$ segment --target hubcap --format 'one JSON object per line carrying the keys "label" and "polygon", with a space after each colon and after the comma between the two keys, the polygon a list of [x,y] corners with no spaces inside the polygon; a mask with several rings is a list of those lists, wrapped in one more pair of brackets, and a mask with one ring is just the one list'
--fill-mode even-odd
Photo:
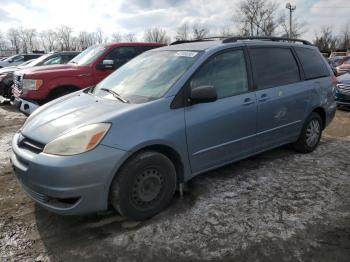
{"label": "hubcap", "polygon": [[163,177],[157,168],[150,168],[143,171],[136,179],[134,183],[133,188],[132,197],[133,201],[136,205],[145,207],[153,203],[158,199],[162,189],[163,185]]}
{"label": "hubcap", "polygon": [[321,130],[319,121],[315,119],[313,119],[309,124],[307,127],[306,132],[306,141],[308,146],[312,147],[316,145],[319,139],[320,134],[320,130]]}

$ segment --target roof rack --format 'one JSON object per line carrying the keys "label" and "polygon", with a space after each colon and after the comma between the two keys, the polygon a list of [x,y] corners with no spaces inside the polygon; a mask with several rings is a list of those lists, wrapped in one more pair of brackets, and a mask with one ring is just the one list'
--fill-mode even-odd
{"label": "roof rack", "polygon": [[220,40],[228,38],[225,36],[214,36],[212,37],[205,37],[200,39],[192,40],[179,40],[172,43],[169,45],[174,45],[186,43],[199,42],[211,41],[216,40]]}
{"label": "roof rack", "polygon": [[300,39],[287,38],[281,37],[276,37],[266,36],[260,37],[256,36],[253,36],[249,37],[233,37],[227,38],[223,40],[223,43],[227,43],[236,42],[240,40],[259,40],[268,41],[285,42],[299,42],[305,45],[313,45],[309,41]]}

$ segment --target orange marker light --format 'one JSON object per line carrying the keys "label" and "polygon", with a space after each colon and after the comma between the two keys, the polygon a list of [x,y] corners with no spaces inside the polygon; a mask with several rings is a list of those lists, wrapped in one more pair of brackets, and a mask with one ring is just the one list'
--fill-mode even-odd
{"label": "orange marker light", "polygon": [[86,147],[86,150],[89,150],[94,148],[100,141],[103,137],[105,133],[105,131],[101,131],[103,132],[95,133],[97,134],[93,135],[88,144]]}

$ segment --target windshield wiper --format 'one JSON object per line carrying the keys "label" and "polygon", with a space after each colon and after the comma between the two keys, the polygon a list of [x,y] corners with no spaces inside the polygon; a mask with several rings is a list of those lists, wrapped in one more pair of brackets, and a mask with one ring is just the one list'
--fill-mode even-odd
{"label": "windshield wiper", "polygon": [[77,62],[75,61],[70,61],[69,63],[77,64]]}
{"label": "windshield wiper", "polygon": [[110,93],[116,98],[124,103],[129,103],[129,101],[125,99],[116,92],[110,89],[105,88],[101,88],[100,90],[105,91]]}

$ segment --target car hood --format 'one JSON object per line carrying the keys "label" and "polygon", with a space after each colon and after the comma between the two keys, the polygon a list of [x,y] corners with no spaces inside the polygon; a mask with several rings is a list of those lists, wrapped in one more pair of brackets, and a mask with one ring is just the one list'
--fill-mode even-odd
{"label": "car hood", "polygon": [[68,72],[75,72],[73,71],[79,72],[83,68],[88,68],[72,64],[64,64],[62,65],[57,65],[39,66],[33,67],[26,69],[20,70],[19,74],[27,75],[26,76],[26,78],[31,78],[32,76],[35,80],[37,76],[41,76],[48,74],[52,75],[50,74],[54,73],[57,77],[57,75],[65,74]]}
{"label": "car hood", "polygon": [[21,133],[25,136],[41,143],[46,144],[54,139],[71,130],[76,128],[90,124],[104,122],[108,122],[119,114],[120,114],[131,109],[137,105],[123,103],[116,100],[103,99],[86,93],[81,91],[77,92],[55,100],[37,109],[28,119],[22,128]]}
{"label": "car hood", "polygon": [[20,67],[14,66],[9,66],[11,67],[7,67],[0,69],[0,74],[10,73],[20,69]]}
{"label": "car hood", "polygon": [[342,75],[337,77],[338,84],[339,83],[341,83],[350,84],[350,73],[346,73]]}

